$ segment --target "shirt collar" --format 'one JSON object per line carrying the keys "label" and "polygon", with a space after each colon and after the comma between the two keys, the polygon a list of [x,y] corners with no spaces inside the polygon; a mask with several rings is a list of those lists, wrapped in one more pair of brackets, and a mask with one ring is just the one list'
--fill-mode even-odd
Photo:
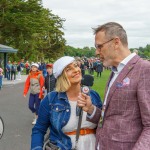
{"label": "shirt collar", "polygon": [[136,54],[137,53],[131,53],[131,54],[127,56],[124,60],[121,61],[117,67],[118,68],[114,67],[111,68],[114,73],[116,74],[120,73],[120,72],[124,67]]}

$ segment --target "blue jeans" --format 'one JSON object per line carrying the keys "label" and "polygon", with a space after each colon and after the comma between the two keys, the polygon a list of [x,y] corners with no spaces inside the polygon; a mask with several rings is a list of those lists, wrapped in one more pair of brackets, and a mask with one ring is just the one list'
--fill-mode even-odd
{"label": "blue jeans", "polygon": [[41,100],[39,98],[39,92],[38,94],[34,94],[30,93],[29,100],[29,109],[33,112],[31,113],[36,113],[34,114],[38,115],[38,112]]}
{"label": "blue jeans", "polygon": [[7,71],[7,80],[10,80],[11,74],[11,72],[9,71]]}
{"label": "blue jeans", "polygon": [[2,80],[3,76],[1,74],[0,76],[0,90],[2,87]]}

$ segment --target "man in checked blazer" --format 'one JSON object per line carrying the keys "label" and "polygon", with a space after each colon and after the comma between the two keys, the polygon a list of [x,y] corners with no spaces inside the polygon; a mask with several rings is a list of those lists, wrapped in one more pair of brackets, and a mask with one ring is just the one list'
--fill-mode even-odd
{"label": "man in checked blazer", "polygon": [[84,94],[81,94],[78,99],[78,106],[82,107],[82,109],[88,113],[87,119],[94,123],[97,123],[98,125],[96,133],[96,149],[99,150],[150,150],[150,62],[142,59],[135,53],[131,53],[128,47],[127,35],[126,32],[120,24],[113,22],[109,22],[102,25],[95,29],[94,28],[95,40],[96,54],[100,56],[100,60],[102,61],[104,66],[108,67],[112,66],[112,72],[106,87],[105,98],[104,97],[103,109],[101,110],[92,105],[90,97]]}

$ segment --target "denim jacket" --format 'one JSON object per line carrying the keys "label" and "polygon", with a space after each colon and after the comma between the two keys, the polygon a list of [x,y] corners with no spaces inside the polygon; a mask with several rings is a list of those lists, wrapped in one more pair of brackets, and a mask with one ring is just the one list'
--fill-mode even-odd
{"label": "denim jacket", "polygon": [[[38,118],[37,122],[33,128],[32,131],[31,150],[42,150],[44,138],[44,134],[45,135],[48,128],[49,126],[50,131],[50,135],[49,137],[50,141],[56,145],[62,149],[60,150],[71,150],[72,146],[71,140],[69,136],[65,135],[62,130],[62,129],[67,123],[69,121],[71,109],[66,93],[67,92],[61,92],[59,93],[54,91],[47,94],[47,95],[42,101],[40,105]],[[90,95],[92,102],[96,107],[100,108],[102,107],[102,103],[100,97],[98,93],[92,90],[90,90]]]}

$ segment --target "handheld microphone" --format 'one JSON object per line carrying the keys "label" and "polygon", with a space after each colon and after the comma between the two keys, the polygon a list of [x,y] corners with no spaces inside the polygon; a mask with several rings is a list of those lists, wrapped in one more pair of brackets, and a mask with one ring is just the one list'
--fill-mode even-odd
{"label": "handheld microphone", "polygon": [[[94,77],[91,75],[84,75],[81,81],[81,86],[82,84],[81,91],[82,92],[85,94],[89,95],[91,85],[92,87],[94,82]],[[76,109],[77,114],[75,115],[80,116],[82,112],[82,108],[81,107],[77,107],[77,111]]]}
{"label": "handheld microphone", "polygon": [[81,89],[81,90],[83,93],[88,95],[90,90],[90,87],[93,86],[94,81],[94,77],[91,75],[84,75],[81,81],[82,88]]}
{"label": "handheld microphone", "polygon": [[89,87],[93,86],[94,81],[94,77],[91,75],[84,75],[81,81],[81,85],[84,86],[91,86]]}

